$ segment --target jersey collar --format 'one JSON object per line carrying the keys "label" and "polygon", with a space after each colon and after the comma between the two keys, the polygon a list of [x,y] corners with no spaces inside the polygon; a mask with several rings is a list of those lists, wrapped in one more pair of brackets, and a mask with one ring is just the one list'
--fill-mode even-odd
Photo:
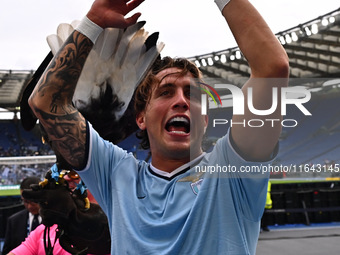
{"label": "jersey collar", "polygon": [[170,172],[166,172],[155,167],[150,162],[149,168],[150,172],[157,176],[165,179],[170,180],[179,175],[185,172],[195,165],[199,162],[200,162],[206,153],[204,151],[203,153],[194,159],[187,163],[179,167],[173,171],[169,173]]}

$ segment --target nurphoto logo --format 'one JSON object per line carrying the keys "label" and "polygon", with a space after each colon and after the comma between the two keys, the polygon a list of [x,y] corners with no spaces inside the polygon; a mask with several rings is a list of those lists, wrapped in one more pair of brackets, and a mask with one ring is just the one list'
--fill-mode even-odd
{"label": "nurphoto logo", "polygon": [[[207,96],[209,95],[217,106],[217,102],[215,98],[216,96],[221,106],[223,101],[222,101],[220,96],[215,89],[223,90],[221,89],[230,91],[232,98],[232,109],[234,115],[244,115],[246,106],[252,114],[259,116],[268,116],[275,112],[278,106],[280,106],[282,116],[287,116],[287,105],[294,105],[306,116],[310,116],[312,115],[303,104],[307,103],[311,98],[311,93],[308,89],[301,87],[275,87],[271,88],[272,102],[270,109],[255,109],[253,101],[253,88],[248,86],[247,91],[248,96],[245,103],[245,97],[241,88],[231,84],[217,84],[213,87],[204,83],[198,83],[202,85],[201,90],[206,93],[201,94],[201,115],[207,115],[208,108],[207,101],[208,103]],[[270,122],[273,128],[275,122],[281,122],[282,127],[295,127],[299,123],[294,119],[286,119],[282,120],[269,118],[267,119],[263,118],[246,120],[242,122],[232,123],[232,120],[224,119],[212,119],[213,127],[217,125],[224,125],[228,123],[232,126],[234,124],[255,127],[262,127],[265,122]],[[279,100],[280,99],[280,105],[278,105]]]}
{"label": "nurphoto logo", "polygon": [[211,90],[217,97],[219,101],[221,106],[222,106],[222,102],[220,97],[216,90],[211,86],[207,84],[200,82],[197,83],[201,85],[206,87],[208,88],[201,87],[199,88],[203,91],[207,93],[205,94],[201,94],[201,113],[202,115],[206,115],[207,113],[207,94],[210,96],[216,105],[217,106],[218,104],[215,98],[211,92],[208,90]]}

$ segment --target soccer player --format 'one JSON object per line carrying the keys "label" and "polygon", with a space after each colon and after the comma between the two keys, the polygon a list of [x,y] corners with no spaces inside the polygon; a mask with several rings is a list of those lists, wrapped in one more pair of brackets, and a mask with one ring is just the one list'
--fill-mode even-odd
{"label": "soccer player", "polygon": [[[152,69],[136,92],[136,121],[144,136],[142,142],[145,147],[150,147],[152,157],[150,164],[136,159],[130,154],[102,138],[72,105],[72,97],[83,65],[101,29],[109,27],[124,28],[136,22],[141,13],[125,16],[140,4],[143,0],[95,0],[83,23],[83,29],[74,31],[48,67],[29,100],[31,108],[45,128],[58,151],[79,173],[108,217],[111,233],[111,254],[255,254],[265,200],[269,173],[250,173],[242,176],[241,171],[225,173],[212,177],[195,172],[196,166],[236,166],[238,170],[243,166],[260,165],[273,159],[281,130],[280,122],[267,122],[261,127],[254,128],[249,125],[233,125],[226,135],[217,142],[211,153],[204,153],[201,147],[202,138],[208,122],[207,116],[200,116],[201,107],[191,88],[192,78],[200,78],[200,71],[188,60],[166,58],[156,61]],[[288,59],[286,53],[257,10],[246,0],[215,0],[218,5],[251,69],[251,76],[241,89],[247,100],[248,88],[252,88],[252,101],[256,109],[263,110],[271,108],[273,86],[285,86],[286,82],[269,82],[274,78],[287,78],[289,73]],[[244,115],[233,115],[233,122],[240,123],[253,119],[281,119],[280,106],[268,116],[255,116],[246,106]]]}

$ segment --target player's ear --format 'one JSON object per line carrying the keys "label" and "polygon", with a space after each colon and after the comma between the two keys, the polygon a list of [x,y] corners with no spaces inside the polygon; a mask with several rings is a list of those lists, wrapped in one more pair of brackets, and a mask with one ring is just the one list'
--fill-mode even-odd
{"label": "player's ear", "polygon": [[205,114],[204,119],[205,124],[204,129],[204,133],[205,133],[209,122],[209,118],[207,114],[206,116]]}
{"label": "player's ear", "polygon": [[146,129],[145,120],[145,113],[143,112],[141,112],[137,114],[136,118],[136,122],[138,126],[141,130],[145,130]]}

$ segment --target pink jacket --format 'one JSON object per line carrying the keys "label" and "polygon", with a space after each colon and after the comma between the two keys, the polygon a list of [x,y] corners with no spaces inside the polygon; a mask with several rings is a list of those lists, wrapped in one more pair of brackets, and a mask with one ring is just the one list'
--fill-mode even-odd
{"label": "pink jacket", "polygon": [[[10,252],[16,255],[23,255],[21,254],[30,255],[45,255],[44,242],[44,231],[45,227],[42,223],[33,231],[30,234],[21,244]],[[66,252],[60,245],[58,239],[54,245],[53,254],[64,255],[70,255],[70,253]],[[50,235],[51,243],[53,246],[54,242],[55,234],[55,230],[57,227],[57,225],[53,225],[50,229]]]}

